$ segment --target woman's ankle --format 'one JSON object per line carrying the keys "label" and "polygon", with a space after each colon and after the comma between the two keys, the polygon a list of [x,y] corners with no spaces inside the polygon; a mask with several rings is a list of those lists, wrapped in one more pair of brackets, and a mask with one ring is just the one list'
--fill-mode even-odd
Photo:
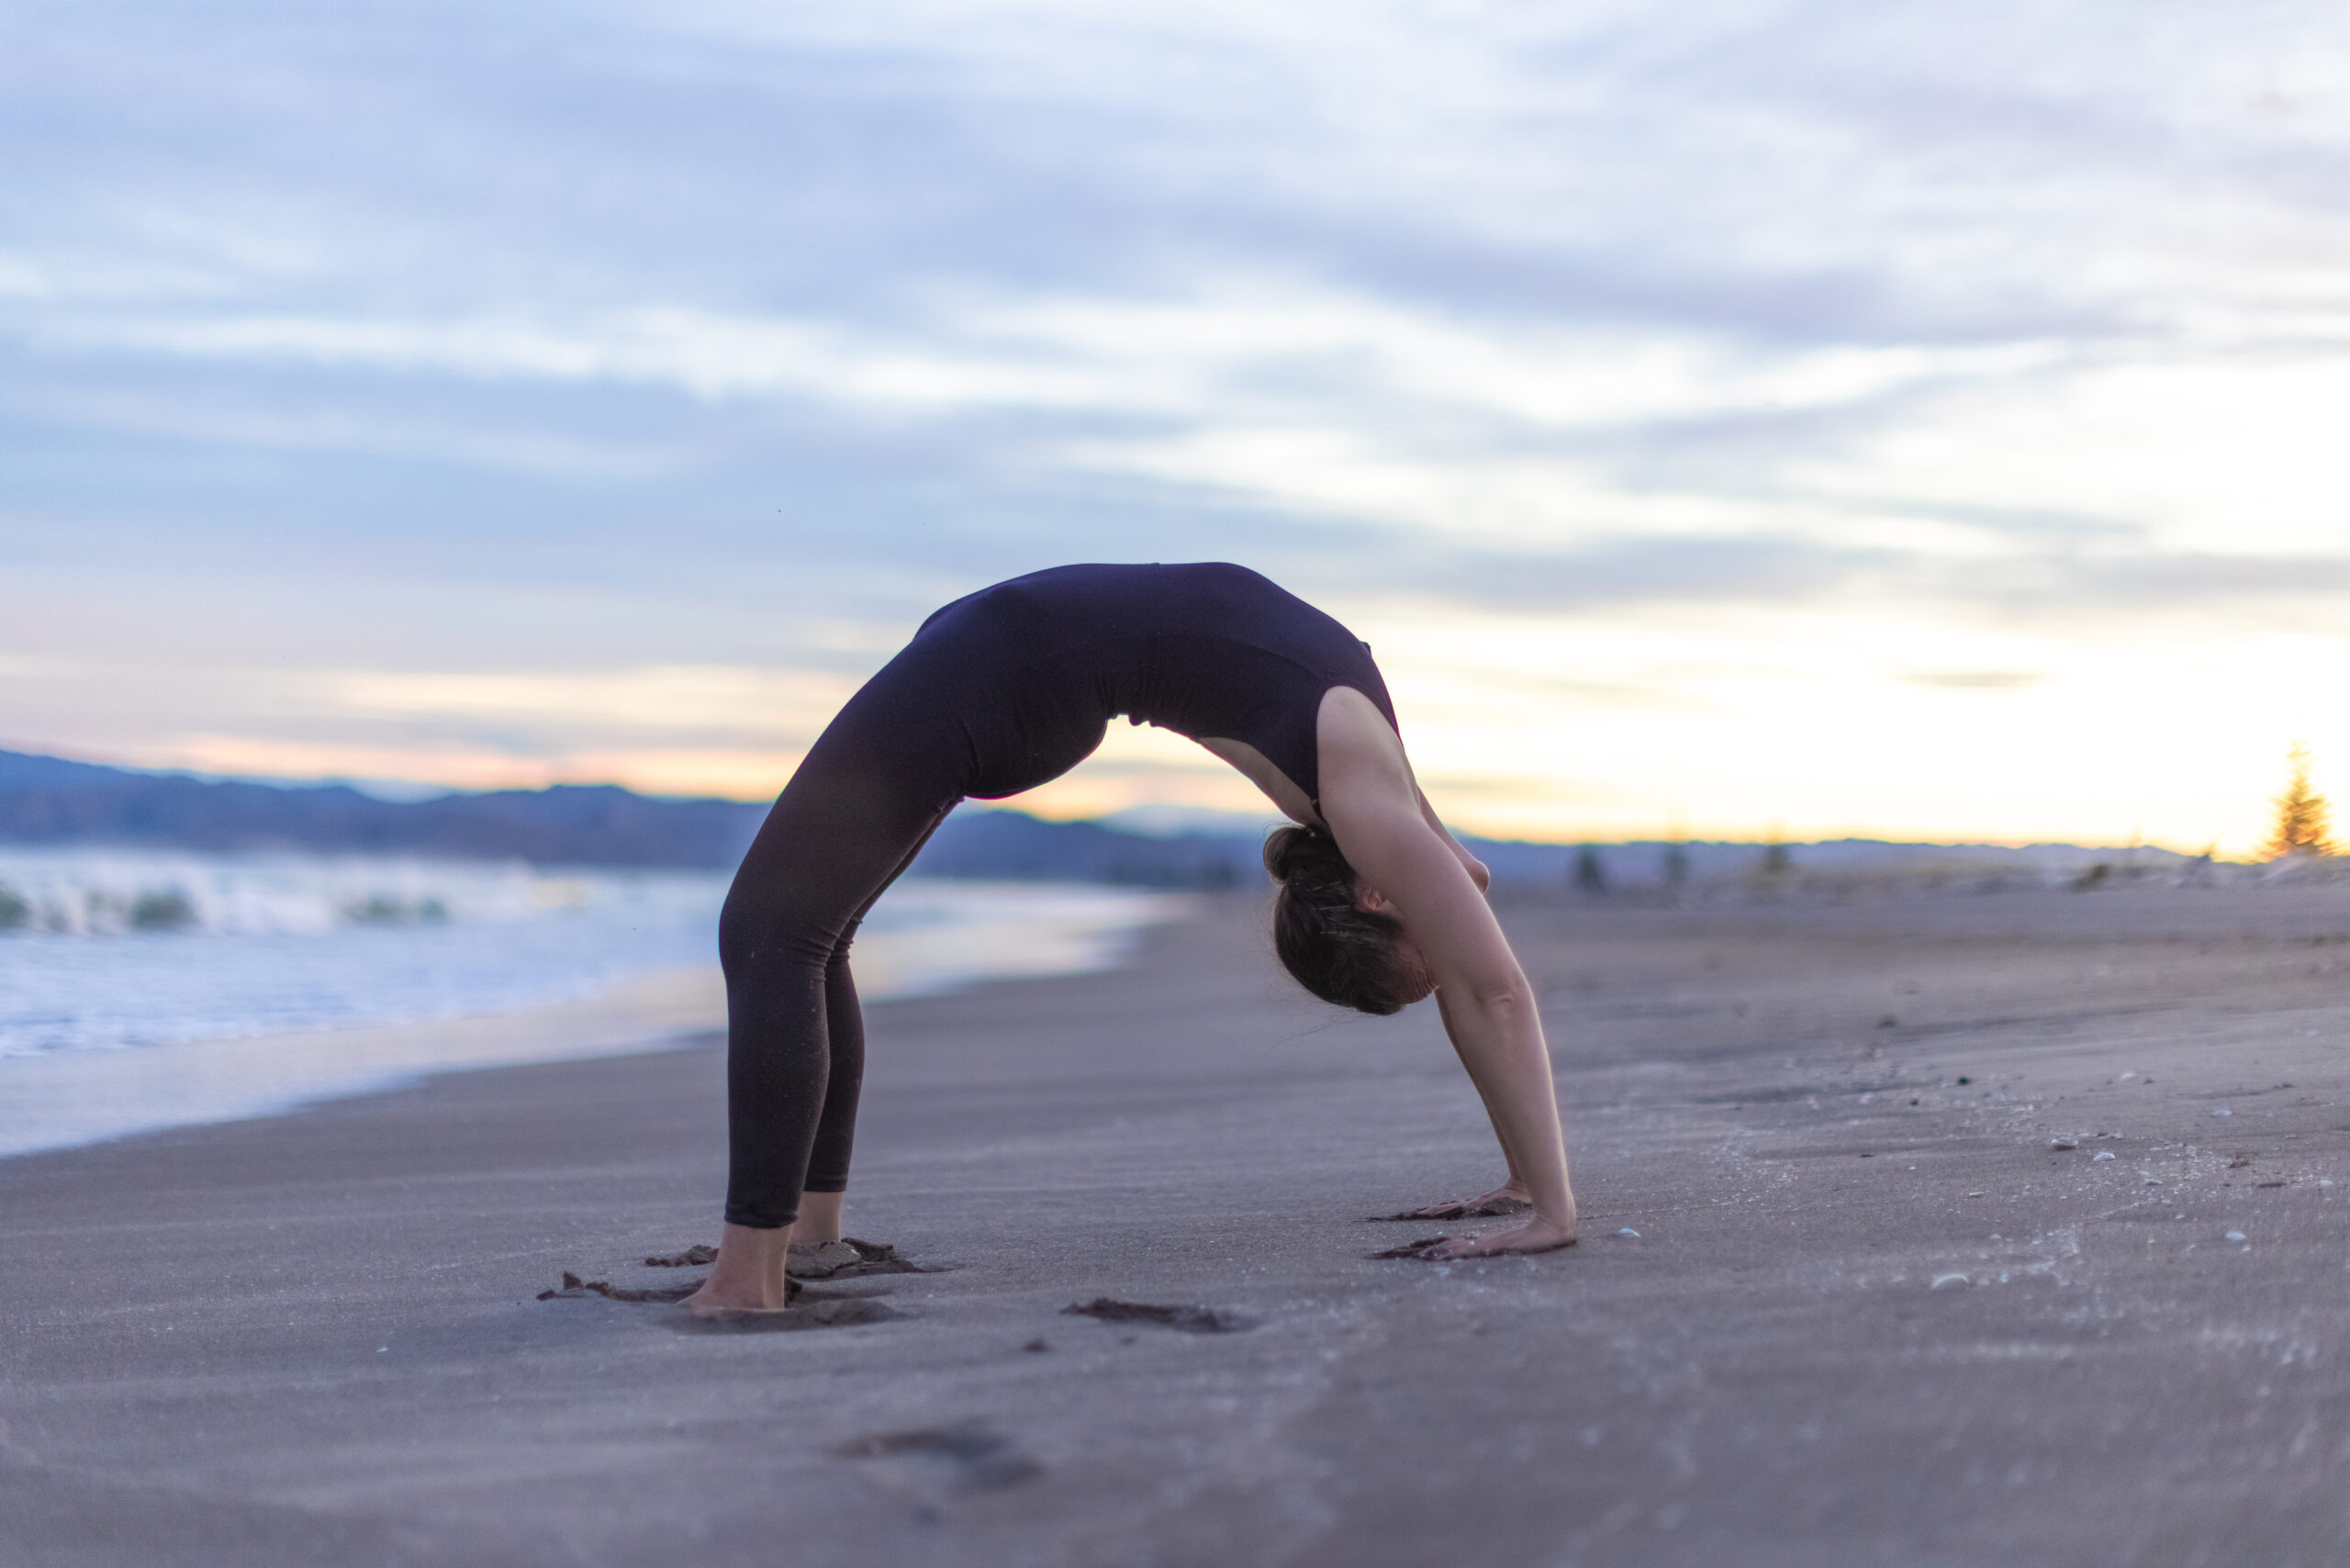
{"label": "woman's ankle", "polygon": [[727,1224],[723,1228],[718,1257],[702,1286],[688,1304],[722,1308],[773,1309],[784,1307],[789,1294],[785,1268],[791,1228],[761,1229]]}
{"label": "woman's ankle", "polygon": [[792,1243],[816,1245],[838,1241],[842,1238],[841,1217],[844,1193],[803,1193],[790,1237]]}

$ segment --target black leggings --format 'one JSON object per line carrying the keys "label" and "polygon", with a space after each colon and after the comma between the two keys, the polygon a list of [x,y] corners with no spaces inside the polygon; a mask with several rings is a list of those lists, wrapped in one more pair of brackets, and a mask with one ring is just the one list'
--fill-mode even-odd
{"label": "black leggings", "polygon": [[892,701],[895,672],[885,670],[828,727],[783,791],[735,875],[720,919],[720,949],[727,987],[730,1175],[724,1217],[730,1225],[778,1229],[796,1219],[800,1193],[845,1191],[863,1067],[865,1036],[848,954],[864,914],[912,859],[960,796],[950,752],[908,718],[925,705]]}
{"label": "black leggings", "polygon": [[732,1225],[775,1229],[794,1221],[800,1193],[845,1191],[863,1063],[863,1032],[847,956],[857,924],[962,797],[1005,798],[1060,776],[1094,750],[1116,713],[1192,736],[1226,736],[1252,744],[1312,799],[1318,791],[1317,716],[1323,694],[1340,684],[1369,693],[1393,722],[1393,709],[1369,649],[1337,622],[1245,568],[1206,562],[1181,566],[1086,565],[1054,568],[985,589],[938,610],[827,727],[780,796],[738,872],[721,918],[721,952],[728,984],[731,1172],[725,1217]]}

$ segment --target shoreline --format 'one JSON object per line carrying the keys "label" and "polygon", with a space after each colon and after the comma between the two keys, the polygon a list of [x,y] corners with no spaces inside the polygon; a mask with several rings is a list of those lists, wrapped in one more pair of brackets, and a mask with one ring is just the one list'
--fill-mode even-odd
{"label": "shoreline", "polygon": [[[434,1074],[677,1048],[726,1025],[723,979],[715,962],[637,972],[590,993],[532,1006],[438,1018],[0,1057],[0,1159],[163,1130],[291,1113],[305,1106],[394,1089]],[[1029,888],[1001,919],[878,929],[859,937],[856,960],[861,992],[874,1004],[911,996],[955,994],[1002,980],[1092,972],[1120,967],[1138,936],[1155,925],[1192,917],[1192,904],[1185,896],[1085,890],[1057,899],[1056,890]],[[910,890],[916,909],[935,891],[918,884]]]}
{"label": "shoreline", "polygon": [[70,1051],[0,1059],[0,1089],[9,1107],[0,1132],[0,1160],[96,1145],[149,1133],[294,1114],[325,1103],[394,1091],[440,1074],[678,1048],[724,1025],[724,988],[714,965],[639,974],[597,994],[510,1012],[336,1029],[207,1039],[161,1046]]}

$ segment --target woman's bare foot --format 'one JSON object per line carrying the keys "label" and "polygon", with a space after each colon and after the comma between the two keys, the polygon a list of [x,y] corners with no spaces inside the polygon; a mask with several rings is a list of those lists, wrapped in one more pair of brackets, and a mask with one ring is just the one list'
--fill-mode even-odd
{"label": "woman's bare foot", "polygon": [[788,1271],[792,1245],[839,1243],[843,1194],[839,1193],[804,1193],[795,1223],[779,1229],[759,1229],[725,1224],[717,1259],[705,1282],[682,1305],[698,1313],[735,1310],[783,1310],[790,1292]]}
{"label": "woman's bare foot", "polygon": [[688,1310],[702,1315],[728,1311],[776,1311],[785,1309],[790,1294],[786,1270],[791,1228],[758,1229],[729,1224],[724,1225],[717,1259],[700,1288],[681,1304]]}
{"label": "woman's bare foot", "polygon": [[1518,1226],[1481,1236],[1451,1238],[1418,1254],[1427,1260],[1442,1261],[1511,1253],[1536,1253],[1572,1245],[1577,1238],[1579,1221],[1572,1213],[1564,1221],[1548,1220],[1538,1215]]}

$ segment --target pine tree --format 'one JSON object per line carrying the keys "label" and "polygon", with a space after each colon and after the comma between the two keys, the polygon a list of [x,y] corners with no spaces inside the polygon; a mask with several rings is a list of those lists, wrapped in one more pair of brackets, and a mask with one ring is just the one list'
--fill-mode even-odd
{"label": "pine tree", "polygon": [[2288,789],[2274,801],[2275,817],[2267,854],[2273,859],[2294,856],[2327,856],[2334,852],[2329,838],[2329,807],[2325,799],[2311,789],[2310,782],[2310,756],[2305,746],[2296,744],[2289,751],[2291,769]]}

